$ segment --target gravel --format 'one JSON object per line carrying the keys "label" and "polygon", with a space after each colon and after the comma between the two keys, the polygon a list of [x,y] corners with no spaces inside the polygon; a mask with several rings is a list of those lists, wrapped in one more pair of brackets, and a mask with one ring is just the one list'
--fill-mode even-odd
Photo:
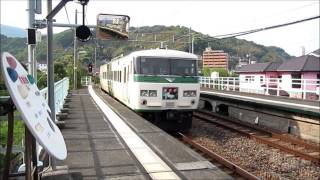
{"label": "gravel", "polygon": [[230,131],[202,121],[194,119],[192,128],[189,135],[193,138],[194,141],[219,154],[259,177],[263,179],[308,179],[320,179],[320,167],[314,163],[294,156],[260,143],[256,141]]}

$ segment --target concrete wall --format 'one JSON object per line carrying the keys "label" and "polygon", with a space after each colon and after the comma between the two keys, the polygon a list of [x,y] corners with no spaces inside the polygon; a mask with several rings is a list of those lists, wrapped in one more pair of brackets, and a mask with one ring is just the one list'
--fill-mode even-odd
{"label": "concrete wall", "polygon": [[[237,104],[229,104],[231,103],[215,100],[205,98],[201,98],[202,101],[206,101],[212,105],[212,111],[214,112],[216,106],[223,104],[228,105],[228,112],[230,117],[252,124],[263,127],[271,128],[271,129],[282,132],[287,133],[290,131],[290,133],[304,139],[319,143],[320,143],[320,126],[319,119],[315,117],[309,117],[304,115],[285,112],[281,112],[275,109],[274,110],[270,109],[256,108],[241,105]],[[203,108],[205,103],[200,103]]]}

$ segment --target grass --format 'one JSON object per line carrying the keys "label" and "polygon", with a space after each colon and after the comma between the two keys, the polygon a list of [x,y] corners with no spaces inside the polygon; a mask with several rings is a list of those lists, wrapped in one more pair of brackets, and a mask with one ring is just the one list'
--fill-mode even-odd
{"label": "grass", "polygon": [[[21,145],[22,138],[24,138],[24,134],[25,128],[24,122],[21,120],[15,120],[14,123],[13,141],[13,145]],[[1,146],[6,146],[7,140],[7,134],[8,122],[6,121],[0,121],[0,138]]]}

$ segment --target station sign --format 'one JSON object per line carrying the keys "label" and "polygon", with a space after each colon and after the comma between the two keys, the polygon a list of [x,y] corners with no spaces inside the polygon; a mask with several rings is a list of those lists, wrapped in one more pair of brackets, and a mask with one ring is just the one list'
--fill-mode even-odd
{"label": "station sign", "polygon": [[98,14],[97,18],[97,22],[96,33],[97,39],[104,40],[127,40],[129,37],[129,25],[130,17],[126,15],[106,14]]}
{"label": "station sign", "polygon": [[40,145],[52,156],[60,160],[66,159],[67,155],[67,151],[65,142],[62,134],[59,129],[51,119],[51,111],[47,103],[44,98],[41,94],[32,76],[28,74],[21,64],[10,53],[4,52],[0,63],[3,76],[7,89],[17,109],[21,114],[22,118],[29,130],[35,138]]}

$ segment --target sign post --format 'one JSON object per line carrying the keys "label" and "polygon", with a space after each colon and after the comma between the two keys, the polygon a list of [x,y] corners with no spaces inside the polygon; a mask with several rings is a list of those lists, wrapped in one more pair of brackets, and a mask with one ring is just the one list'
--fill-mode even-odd
{"label": "sign post", "polygon": [[[67,154],[66,146],[62,135],[59,129],[51,119],[51,111],[43,96],[41,94],[32,76],[26,72],[26,71],[23,67],[11,54],[4,52],[0,63],[4,81],[13,102],[17,109],[21,114],[26,126],[25,137],[26,146],[25,157],[26,179],[32,179],[32,160],[37,167],[37,157],[35,152],[35,141],[32,141],[33,136],[42,147],[48,152],[48,154],[58,159],[62,160],[66,158]],[[8,121],[12,123],[13,118],[9,117]],[[34,175],[36,180],[38,175],[34,173]],[[7,145],[11,145],[9,141]]]}

